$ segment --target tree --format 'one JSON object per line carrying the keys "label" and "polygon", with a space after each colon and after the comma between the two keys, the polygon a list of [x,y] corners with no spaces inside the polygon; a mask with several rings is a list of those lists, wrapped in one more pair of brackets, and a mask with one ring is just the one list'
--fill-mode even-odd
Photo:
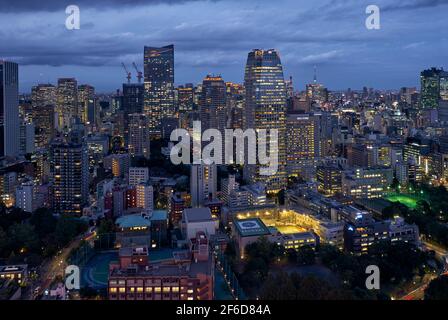
{"label": "tree", "polygon": [[97,230],[98,235],[101,235],[115,232],[115,225],[113,221],[108,219],[102,219],[100,223]]}
{"label": "tree", "polygon": [[267,278],[262,287],[260,291],[260,295],[262,300],[295,300],[296,296],[295,292],[296,290],[291,278],[287,273],[281,272],[276,275],[271,275]]}
{"label": "tree", "polygon": [[415,210],[420,213],[430,217],[434,216],[434,214],[428,202],[424,200],[418,200],[416,205],[416,209]]}
{"label": "tree", "polygon": [[319,255],[322,263],[327,266],[330,267],[330,266],[338,257],[342,255],[342,252],[335,247],[336,246],[326,244],[320,244]]}
{"label": "tree", "polygon": [[286,252],[287,258],[290,263],[297,263],[298,255],[296,250],[294,249],[288,249]]}
{"label": "tree", "polygon": [[9,240],[6,232],[0,227],[0,257],[2,257],[6,255],[9,247]]}
{"label": "tree", "polygon": [[12,208],[10,212],[2,215],[0,221],[0,225],[4,230],[8,230],[8,228],[17,223],[19,224],[27,220],[30,216],[30,214],[26,213],[22,210],[18,208]]}
{"label": "tree", "polygon": [[397,193],[399,193],[400,184],[396,176],[394,176],[392,183],[390,187],[393,190]]}
{"label": "tree", "polygon": [[297,251],[297,258],[298,264],[305,265],[311,265],[315,263],[315,253],[314,249],[310,246],[301,246]]}
{"label": "tree", "polygon": [[260,291],[260,298],[263,300],[330,300],[353,299],[353,295],[348,291],[335,288],[325,281],[311,276],[303,277],[296,273],[289,274],[282,272],[275,275],[269,275],[262,287]]}
{"label": "tree", "polygon": [[263,260],[267,266],[276,259],[284,255],[284,247],[280,246],[276,243],[271,242],[265,237],[260,237],[257,241],[246,246],[245,250],[247,257],[248,262],[252,259],[259,258]]}
{"label": "tree", "polygon": [[425,300],[448,300],[448,276],[441,276],[431,281],[426,289],[424,294]]}
{"label": "tree", "polygon": [[59,248],[64,246],[74,239],[78,234],[86,230],[87,226],[85,223],[83,223],[76,218],[67,215],[63,215],[58,219],[55,230],[54,235],[55,233],[55,240]]}
{"label": "tree", "polygon": [[382,210],[382,218],[385,219],[390,219],[396,216],[405,217],[409,216],[409,211],[408,207],[403,204],[399,202],[393,202],[393,203]]}
{"label": "tree", "polygon": [[39,240],[37,235],[33,226],[27,223],[22,223],[20,224],[16,223],[8,229],[8,233],[10,238],[10,242],[12,246],[12,250],[18,253],[23,253],[29,251],[39,251]]}
{"label": "tree", "polygon": [[35,228],[40,238],[42,238],[54,232],[56,227],[57,222],[57,218],[53,214],[51,211],[46,208],[38,208],[33,214],[30,220],[30,222]]}

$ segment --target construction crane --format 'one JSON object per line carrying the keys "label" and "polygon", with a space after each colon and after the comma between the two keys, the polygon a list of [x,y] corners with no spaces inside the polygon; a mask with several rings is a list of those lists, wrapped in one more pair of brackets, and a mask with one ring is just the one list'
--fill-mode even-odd
{"label": "construction crane", "polygon": [[127,76],[126,75],[127,81],[128,85],[129,84],[131,79],[131,72],[128,71],[124,63],[122,61],[122,66],[125,71]]}
{"label": "construction crane", "polygon": [[133,64],[133,66],[137,73],[138,83],[141,83],[142,77],[143,79],[143,73],[140,71],[139,70],[135,62],[131,63]]}

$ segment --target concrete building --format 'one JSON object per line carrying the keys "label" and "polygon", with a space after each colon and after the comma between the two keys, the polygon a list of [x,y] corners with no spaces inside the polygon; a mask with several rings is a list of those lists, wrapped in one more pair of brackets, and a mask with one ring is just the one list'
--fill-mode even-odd
{"label": "concrete building", "polygon": [[217,229],[218,229],[219,223],[218,219],[212,217],[211,210],[208,208],[187,208],[189,209],[184,209],[182,219],[182,232],[186,240],[193,239],[198,232],[205,232],[206,235],[210,236],[215,234]]}
{"label": "concrete building", "polygon": [[366,169],[358,168],[353,170],[345,171],[342,176],[342,193],[346,196],[357,198],[378,198],[383,196],[387,189],[391,184],[393,180],[393,169],[389,168],[372,168]]}
{"label": "concrete building", "polygon": [[128,175],[129,181],[129,185],[131,186],[135,186],[141,183],[147,183],[149,179],[149,169],[146,167],[130,167],[129,170],[129,177]]}
{"label": "concrete building", "polygon": [[137,185],[136,184],[137,207],[145,210],[145,212],[150,213],[153,211],[154,205],[153,201],[154,193],[153,186],[148,184],[149,183],[141,183]]}
{"label": "concrete building", "polygon": [[211,199],[216,198],[217,192],[217,169],[216,164],[207,165],[203,164],[191,164],[190,186],[191,198],[191,203],[192,207],[199,207],[203,205],[205,201]]}

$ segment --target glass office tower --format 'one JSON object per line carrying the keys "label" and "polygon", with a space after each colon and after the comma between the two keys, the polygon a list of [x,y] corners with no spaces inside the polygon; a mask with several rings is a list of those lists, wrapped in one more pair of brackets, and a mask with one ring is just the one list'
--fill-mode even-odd
{"label": "glass office tower", "polygon": [[18,155],[19,151],[19,124],[18,79],[18,64],[11,62],[0,60],[0,157],[14,157]]}
{"label": "glass office tower", "polygon": [[278,129],[278,150],[270,148],[268,140],[268,150],[271,152],[278,152],[278,171],[274,175],[264,176],[260,174],[260,164],[245,166],[244,175],[246,180],[252,183],[259,182],[265,182],[267,192],[273,193],[277,192],[286,187],[287,180],[285,164],[286,160],[285,139],[286,115],[286,89],[281,61],[279,55],[276,50],[255,50],[249,52],[245,72],[246,105],[245,122],[245,128],[264,129]]}
{"label": "glass office tower", "polygon": [[150,129],[152,133],[160,133],[161,118],[171,117],[175,114],[174,91],[174,46],[170,45],[161,48],[151,47],[144,47],[144,54],[144,112],[149,118]]}

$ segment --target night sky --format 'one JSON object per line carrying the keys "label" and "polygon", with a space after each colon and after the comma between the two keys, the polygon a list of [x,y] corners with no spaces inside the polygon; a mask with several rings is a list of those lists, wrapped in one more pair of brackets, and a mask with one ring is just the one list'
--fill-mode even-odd
{"label": "night sky", "polygon": [[[142,70],[143,47],[175,44],[175,84],[190,82],[197,83],[208,73],[221,74],[225,81],[242,82],[247,54],[253,48],[279,49],[286,77],[293,76],[296,89],[304,90],[305,83],[312,81],[314,64],[318,70],[318,80],[331,89],[361,88],[365,86],[381,89],[395,89],[405,86],[419,86],[419,71],[432,66],[448,68],[448,36],[447,32],[448,0],[341,0],[337,1],[325,0],[306,1],[292,0],[216,0],[212,1],[192,0],[125,1],[121,0],[41,0],[0,0],[0,57],[20,63],[20,92],[28,92],[38,81],[56,83],[57,77],[76,77],[80,83],[90,83],[101,93],[120,88],[126,77],[120,63],[125,62],[134,74],[131,64],[134,60]],[[381,30],[367,30],[365,26],[365,7],[371,3],[381,8]],[[81,11],[81,30],[67,30],[65,7],[69,4],[78,5]]]}

